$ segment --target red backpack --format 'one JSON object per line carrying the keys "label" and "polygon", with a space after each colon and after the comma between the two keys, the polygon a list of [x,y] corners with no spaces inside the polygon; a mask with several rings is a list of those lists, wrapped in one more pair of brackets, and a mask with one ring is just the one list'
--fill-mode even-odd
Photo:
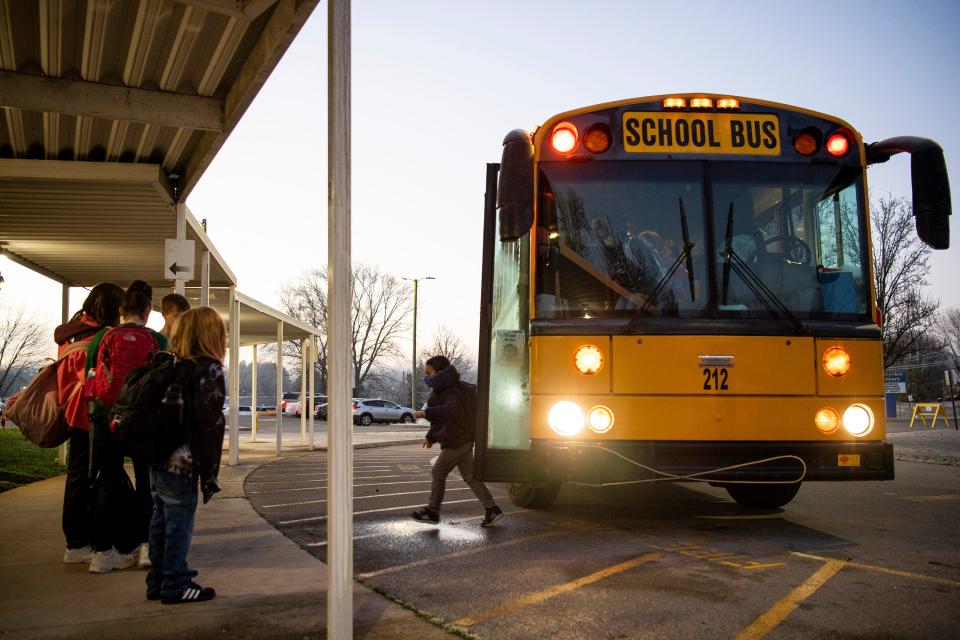
{"label": "red backpack", "polygon": [[160,348],[152,330],[138,325],[125,325],[109,329],[104,335],[100,343],[96,360],[96,367],[89,372],[85,385],[85,394],[88,399],[94,400],[104,408],[111,408],[115,403],[128,373],[135,368],[145,365]]}

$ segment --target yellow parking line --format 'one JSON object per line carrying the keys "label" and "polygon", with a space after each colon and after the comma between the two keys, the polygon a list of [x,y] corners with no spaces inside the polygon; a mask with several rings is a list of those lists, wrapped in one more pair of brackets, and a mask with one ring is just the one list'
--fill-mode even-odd
{"label": "yellow parking line", "polygon": [[761,615],[748,627],[737,636],[735,640],[756,640],[765,636],[791,614],[800,604],[814,593],[846,565],[846,561],[838,560],[827,560],[826,564],[818,570],[786,596],[780,600],[770,609]]}
{"label": "yellow parking line", "polygon": [[[931,582],[955,587],[960,585],[960,581],[894,569],[875,565],[871,565],[848,560],[847,566],[854,568],[873,572]],[[830,561],[831,559],[825,557],[797,552],[791,552],[794,556],[822,561]]]}
{"label": "yellow parking line", "polygon": [[[535,535],[518,538],[495,544],[490,544],[471,549],[440,556],[436,556],[400,565],[396,565],[373,571],[360,574],[356,577],[362,579],[367,579],[390,573],[428,565],[477,554],[494,549],[498,549],[536,540],[557,536],[569,532],[565,531],[552,531]],[[512,512],[505,512],[506,516]]]}
{"label": "yellow parking line", "polygon": [[542,591],[530,594],[516,600],[461,619],[454,622],[455,625],[468,627],[516,609],[535,604],[623,572],[662,556],[662,552],[652,552],[585,576],[573,581],[558,585]]}

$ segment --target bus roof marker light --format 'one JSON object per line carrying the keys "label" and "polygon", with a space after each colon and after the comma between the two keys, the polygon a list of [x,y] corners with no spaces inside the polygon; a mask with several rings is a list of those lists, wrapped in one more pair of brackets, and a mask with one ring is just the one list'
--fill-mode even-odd
{"label": "bus roof marker light", "polygon": [[740,109],[740,104],[738,99],[732,98],[721,98],[717,100],[717,105],[716,105],[718,109]]}
{"label": "bus roof marker light", "polygon": [[676,97],[672,97],[663,99],[663,108],[686,108],[686,101],[684,98]]}
{"label": "bus roof marker light", "polygon": [[603,353],[599,348],[593,345],[583,345],[576,350],[574,358],[574,363],[577,370],[584,375],[593,375],[600,371],[603,366]]}
{"label": "bus roof marker light", "polygon": [[690,107],[696,109],[708,109],[713,108],[713,102],[712,98],[700,97],[690,99]]}
{"label": "bus roof marker light", "polygon": [[592,153],[597,154],[603,153],[607,151],[611,144],[611,135],[606,125],[602,124],[595,124],[589,128],[584,138],[583,143],[585,148]]}
{"label": "bus roof marker light", "polygon": [[805,130],[798,134],[794,139],[794,147],[796,151],[802,155],[809,156],[815,154],[819,147],[819,142],[816,136],[809,130]]}
{"label": "bus roof marker light", "polygon": [[551,145],[554,151],[562,155],[566,155],[572,152],[576,147],[578,140],[578,133],[576,128],[572,123],[566,122],[562,122],[555,126],[551,134]]}
{"label": "bus roof marker light", "polygon": [[850,142],[848,138],[844,133],[837,132],[830,135],[826,142],[826,150],[831,156],[838,157],[842,157],[848,153],[850,146]]}

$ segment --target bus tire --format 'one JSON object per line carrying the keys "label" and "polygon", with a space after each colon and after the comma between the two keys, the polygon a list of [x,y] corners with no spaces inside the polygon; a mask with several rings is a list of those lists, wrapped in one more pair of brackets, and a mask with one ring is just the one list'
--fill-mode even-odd
{"label": "bus tire", "polygon": [[790,502],[796,495],[800,487],[800,482],[791,484],[745,484],[725,485],[726,489],[731,498],[741,505],[748,508],[769,509],[781,507]]}
{"label": "bus tire", "polygon": [[530,509],[548,508],[556,501],[561,485],[560,481],[549,481],[547,482],[512,483],[509,488],[509,496],[512,503],[517,506]]}

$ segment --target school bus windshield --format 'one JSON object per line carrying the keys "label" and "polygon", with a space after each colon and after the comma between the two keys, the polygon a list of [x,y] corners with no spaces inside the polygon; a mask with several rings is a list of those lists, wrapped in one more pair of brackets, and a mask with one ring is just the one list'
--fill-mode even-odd
{"label": "school bus windshield", "polygon": [[671,161],[572,163],[544,162],[540,164],[536,243],[535,318],[632,318],[641,308],[653,315],[676,317],[771,317],[771,308],[765,288],[799,319],[860,320],[868,318],[868,285],[861,170],[826,164],[734,162],[711,163]]}

